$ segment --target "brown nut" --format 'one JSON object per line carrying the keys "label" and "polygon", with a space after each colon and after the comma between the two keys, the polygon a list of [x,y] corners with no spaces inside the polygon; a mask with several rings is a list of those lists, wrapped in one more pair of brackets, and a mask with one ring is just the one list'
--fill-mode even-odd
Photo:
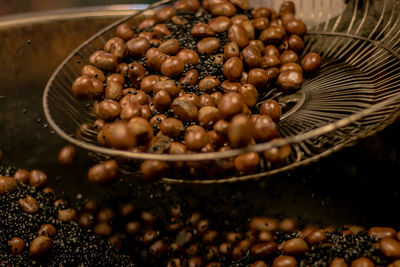
{"label": "brown nut", "polygon": [[273,45],[267,45],[266,47],[265,45],[264,55],[267,56],[275,56],[279,58],[280,54],[280,53],[277,47]]}
{"label": "brown nut", "polygon": [[272,10],[270,8],[264,7],[260,7],[256,9],[253,12],[254,19],[255,18],[264,17],[269,19],[271,16]]}
{"label": "brown nut", "polygon": [[[125,83],[125,80],[124,75],[118,73],[114,73],[110,75],[109,75],[106,80],[107,84],[110,82],[115,82],[121,85],[122,87]],[[128,72],[128,64],[127,67],[126,71]]]}
{"label": "brown nut", "polygon": [[304,71],[303,70],[299,64],[295,63],[285,63],[287,64],[283,64],[280,68],[279,71],[281,72],[289,70],[300,72]]}
{"label": "brown nut", "polygon": [[214,100],[211,95],[207,94],[202,94],[199,98],[199,107],[201,108],[205,106],[214,106],[215,108],[216,104]]}
{"label": "brown nut", "polygon": [[94,89],[93,80],[94,78],[87,76],[81,76],[76,79],[75,80],[72,85],[72,92],[77,99],[82,100],[86,100],[92,98],[94,94]]}
{"label": "brown nut", "polygon": [[215,34],[215,32],[208,24],[204,23],[196,23],[191,29],[191,34],[196,37],[202,38],[212,36],[216,35]]}
{"label": "brown nut", "polygon": [[122,121],[117,121],[119,122],[113,122],[106,124],[102,130],[102,133],[106,141],[110,147],[120,149],[126,149],[132,147],[134,147],[137,143],[137,141],[134,135],[130,131],[127,123]]}
{"label": "brown nut", "polygon": [[26,197],[22,199],[21,197],[18,201],[18,202],[20,206],[25,212],[30,213],[36,213],[39,209],[39,204],[36,199],[31,196],[27,195],[26,196]]}
{"label": "brown nut", "polygon": [[[290,156],[291,150],[291,149],[290,145],[283,145],[285,146],[271,148],[271,149],[264,151],[264,157],[265,159],[273,164],[278,165],[284,163],[285,163],[286,159]],[[274,139],[270,142],[274,142],[280,139],[278,138],[276,139]]]}
{"label": "brown nut", "polygon": [[242,76],[241,75],[243,68],[243,62],[237,57],[231,57],[224,64],[222,69],[225,77],[229,80],[233,81],[238,79]]}
{"label": "brown nut", "polygon": [[91,167],[88,172],[88,178],[91,183],[97,185],[104,185],[108,184],[116,179],[118,174],[118,165],[116,161],[114,160],[109,160]]}
{"label": "brown nut", "polygon": [[292,63],[296,63],[298,61],[298,57],[296,53],[293,51],[289,50],[285,50],[280,56],[280,60],[281,64]]}
{"label": "brown nut", "polygon": [[254,68],[250,70],[248,74],[248,79],[247,81],[248,83],[253,85],[258,89],[264,88],[268,83],[269,82],[269,78],[265,70],[260,68]]}
{"label": "brown nut", "polygon": [[244,10],[248,10],[250,8],[249,1],[247,0],[229,0],[229,2],[236,6],[237,6],[242,9]]}
{"label": "brown nut", "polygon": [[147,160],[143,161],[140,167],[140,169],[146,179],[151,179],[151,180],[159,178],[161,178],[165,173],[168,168],[168,164],[166,162],[155,160]]}
{"label": "brown nut", "polygon": [[171,105],[171,109],[173,110],[175,115],[181,120],[185,122],[191,122],[196,120],[198,115],[198,110],[196,106],[193,103],[182,97],[181,97],[174,99]]}
{"label": "brown nut", "polygon": [[262,31],[259,37],[259,41],[260,40],[265,44],[279,44],[282,40],[286,33],[285,28],[281,26],[276,26],[270,25],[268,28]]}
{"label": "brown nut", "polygon": [[307,253],[309,250],[309,248],[307,244],[303,239],[299,238],[294,238],[289,240],[288,240],[283,243],[283,250],[284,254],[289,255],[297,255]]}
{"label": "brown nut", "polygon": [[5,193],[9,193],[15,191],[17,187],[17,180],[10,177],[0,176],[0,195],[4,195]]}
{"label": "brown nut", "polygon": [[53,237],[56,233],[56,229],[53,225],[49,224],[42,224],[38,231],[38,235],[40,236],[44,236]]}
{"label": "brown nut", "polygon": [[243,101],[240,95],[236,93],[229,93],[224,95],[218,105],[218,108],[222,117],[228,119],[235,115],[236,114],[240,113],[242,110]]}
{"label": "brown nut", "polygon": [[[23,169],[18,169],[14,174],[13,178],[18,182],[21,183],[28,184],[29,182],[29,172]],[[4,193],[5,192],[11,192],[7,190],[8,185],[12,187],[8,190],[14,190],[16,186],[13,181],[6,179],[5,179],[6,181],[4,185],[2,185],[4,182],[4,178],[8,178],[10,177],[0,177],[0,195]]]}
{"label": "brown nut", "polygon": [[258,92],[256,88],[251,84],[245,84],[241,86],[240,86],[237,92],[241,97],[243,101],[243,103],[249,107],[254,107],[258,100]]}
{"label": "brown nut", "polygon": [[176,56],[171,56],[164,61],[161,66],[161,73],[166,76],[171,77],[175,77],[179,76],[182,72],[184,68],[184,62],[180,57]]}
{"label": "brown nut", "polygon": [[247,116],[246,116],[242,114],[238,114],[233,117],[228,127],[228,131],[227,133],[230,147],[234,148],[238,148],[247,146],[251,140],[253,136],[253,131],[251,125],[251,123]]}
{"label": "brown nut", "polygon": [[154,103],[154,107],[159,110],[165,110],[169,108],[171,103],[171,98],[167,91],[163,90],[161,90],[155,94],[153,98]]}
{"label": "brown nut", "polygon": [[293,34],[289,37],[288,42],[288,49],[289,49],[299,54],[300,53],[304,50],[304,43],[302,39],[298,35],[294,34]]}
{"label": "brown nut", "polygon": [[130,39],[126,44],[129,55],[133,56],[134,57],[140,57],[146,54],[150,47],[150,41],[147,39],[142,37],[138,37],[136,38]]}
{"label": "brown nut", "polygon": [[266,55],[262,58],[261,63],[261,67],[267,69],[265,68],[275,67],[279,67],[281,63],[279,57],[278,57],[274,55]]}
{"label": "brown nut", "polygon": [[138,29],[143,29],[150,28],[155,25],[156,21],[154,18],[147,18],[149,19],[145,19],[139,24]]}
{"label": "brown nut", "polygon": [[47,183],[48,179],[46,174],[39,170],[32,170],[29,174],[29,182],[30,186],[36,187],[39,188],[43,187],[48,184]]}
{"label": "brown nut", "polygon": [[10,246],[12,256],[13,255],[17,255],[21,253],[25,247],[25,243],[21,238],[17,237],[13,237],[8,241],[8,245]]}
{"label": "brown nut", "polygon": [[32,241],[30,244],[29,249],[30,255],[35,256],[40,256],[44,254],[49,251],[52,247],[52,239],[46,236],[39,236],[32,240]]}
{"label": "brown nut", "polygon": [[57,215],[58,220],[64,222],[68,222],[73,221],[76,217],[76,211],[74,209],[68,208],[69,209],[59,210],[58,213],[58,217]]}
{"label": "brown nut", "polygon": [[173,118],[165,118],[160,124],[160,129],[163,134],[170,137],[175,138],[179,137],[184,130],[185,129],[183,124],[180,120]]}
{"label": "brown nut", "polygon": [[273,241],[269,242],[261,243],[253,245],[250,249],[251,254],[252,254],[259,257],[265,257],[274,255],[277,251],[277,244],[274,242]]}
{"label": "brown nut", "polygon": [[207,76],[200,80],[198,84],[199,90],[203,91],[210,92],[216,89],[220,84],[220,83],[219,79],[218,79],[213,76]]}
{"label": "brown nut", "polygon": [[234,161],[235,167],[238,172],[249,173],[251,173],[255,171],[259,166],[260,162],[260,158],[257,152],[249,152],[240,155],[236,157]]}
{"label": "brown nut", "polygon": [[200,125],[206,128],[212,128],[212,127],[216,121],[218,121],[220,118],[220,112],[218,109],[218,108],[210,106],[205,106],[200,109],[198,115],[198,121]]}
{"label": "brown nut", "polygon": [[285,92],[293,91],[299,89],[303,81],[303,77],[301,72],[286,70],[288,71],[283,71],[278,77],[278,84],[281,89]]}
{"label": "brown nut", "polygon": [[278,123],[280,119],[281,113],[281,108],[279,104],[274,100],[270,99],[263,102],[260,107],[259,113],[262,115],[266,115],[270,117],[275,123]]}
{"label": "brown nut", "polygon": [[150,142],[154,134],[153,129],[149,122],[146,119],[137,117],[135,118],[131,118],[128,123],[128,127],[131,133],[134,135],[138,145],[144,145]]}
{"label": "brown nut", "polygon": [[142,80],[145,76],[146,72],[145,68],[139,63],[133,62],[128,65],[128,72],[131,82],[135,88],[139,88]]}
{"label": "brown nut", "polygon": [[237,43],[240,48],[243,48],[247,46],[249,41],[249,39],[247,33],[245,29],[242,25],[237,24],[233,24],[233,25],[229,27],[228,32],[228,39],[232,42],[233,42]]}
{"label": "brown nut", "polygon": [[197,53],[193,50],[189,49],[183,49],[178,52],[177,57],[178,57],[182,60],[184,64],[188,64],[197,65],[199,62],[199,57]]}
{"label": "brown nut", "polygon": [[75,160],[76,155],[76,151],[75,147],[71,145],[67,145],[60,150],[58,157],[58,163],[63,166],[65,167],[69,167],[72,166]]}
{"label": "brown nut", "polygon": [[295,267],[297,266],[297,262],[295,258],[291,256],[287,256],[283,255],[282,256],[278,256],[278,257],[274,259],[272,266],[273,267]]}
{"label": "brown nut", "polygon": [[293,19],[285,24],[285,27],[287,31],[291,34],[295,34],[299,36],[303,36],[306,34],[307,30],[306,26],[302,20],[298,19]]}
{"label": "brown nut", "polygon": [[239,57],[240,55],[240,50],[238,45],[234,42],[228,42],[224,47],[224,58],[227,59],[231,58],[232,57]]}
{"label": "brown nut", "polygon": [[173,55],[177,54],[180,48],[179,45],[179,41],[176,39],[170,39],[162,43],[159,47],[160,51],[168,55]]}
{"label": "brown nut", "polygon": [[157,23],[158,22],[162,22],[166,21],[170,19],[174,16],[176,15],[176,11],[173,7],[167,6],[156,11],[153,16]]}
{"label": "brown nut", "polygon": [[249,225],[249,229],[253,231],[259,231],[257,232],[266,231],[273,231],[277,229],[278,227],[278,223],[275,219],[264,217],[254,217],[250,220]]}
{"label": "brown nut", "polygon": [[244,62],[246,63],[247,67],[252,68],[257,68],[261,66],[261,59],[262,59],[260,50],[254,46],[253,46],[250,45],[243,49],[242,53]]}
{"label": "brown nut", "polygon": [[192,85],[192,86],[197,84],[199,76],[199,74],[197,70],[193,69],[184,73],[184,76],[180,78],[179,83],[183,84]]}
{"label": "brown nut", "polygon": [[173,98],[179,95],[180,89],[180,88],[176,83],[174,80],[163,80],[156,83],[153,88],[153,94],[157,94],[159,91],[164,90]]}
{"label": "brown nut", "polygon": [[193,127],[188,127],[188,129],[186,130],[184,138],[186,146],[188,149],[196,151],[201,149],[206,145],[207,145],[209,141],[208,136],[205,131],[203,127],[199,126],[194,127],[192,126]]}
{"label": "brown nut", "polygon": [[98,79],[99,80],[102,82],[106,81],[105,80],[105,76],[103,72],[99,69],[93,66],[89,65],[85,65],[82,69],[81,71],[81,75],[86,76],[87,76]]}
{"label": "brown nut", "polygon": [[214,37],[208,37],[201,40],[197,43],[197,51],[201,54],[212,54],[216,52],[217,52],[220,47],[220,40]]}
{"label": "brown nut", "polygon": [[228,17],[224,16],[218,16],[210,21],[209,24],[212,29],[216,32],[218,32],[218,33],[227,31],[232,24],[231,20]]}
{"label": "brown nut", "polygon": [[161,50],[157,48],[151,48],[147,50],[145,57],[146,57],[146,61],[145,62],[147,67],[148,67],[156,71],[159,71],[162,64],[167,58],[167,56],[165,53],[161,52]]}
{"label": "brown nut", "polygon": [[159,39],[161,39],[171,34],[171,32],[166,25],[167,24],[158,24],[154,26],[153,31],[155,36]]}
{"label": "brown nut", "polygon": [[121,84],[113,81],[109,81],[111,82],[107,82],[107,85],[105,91],[105,98],[110,99],[118,100],[122,98],[123,94],[123,88]]}
{"label": "brown nut", "polygon": [[302,65],[303,69],[307,72],[313,72],[319,70],[321,63],[321,56],[317,54],[312,52],[310,53],[309,53],[304,57],[302,61]]}
{"label": "brown nut", "polygon": [[251,40],[255,39],[255,30],[253,25],[251,21],[247,20],[242,23],[241,24],[245,30],[247,34],[249,40]]}
{"label": "brown nut", "polygon": [[160,78],[156,75],[150,75],[143,78],[140,84],[140,90],[146,93],[153,91],[153,88],[156,83],[160,81]]}
{"label": "brown nut", "polygon": [[210,6],[210,11],[212,15],[217,16],[225,16],[229,17],[235,15],[236,13],[236,9],[231,3],[227,2],[223,2],[213,5]]}
{"label": "brown nut", "polygon": [[173,6],[176,10],[181,11],[197,12],[198,8],[199,10],[200,5],[199,1],[195,0],[180,0],[176,2],[175,2]]}
{"label": "brown nut", "polygon": [[102,70],[105,71],[112,71],[117,67],[118,63],[117,58],[114,56],[108,53],[102,52],[104,51],[96,51],[91,55],[89,60],[91,64],[97,68]]}
{"label": "brown nut", "polygon": [[267,18],[263,17],[258,17],[260,18],[255,18],[252,22],[254,28],[259,31],[262,31],[268,28],[269,24],[269,22]]}
{"label": "brown nut", "polygon": [[118,117],[121,112],[121,106],[117,101],[109,99],[106,99],[101,102],[96,106],[95,110],[95,114],[96,118],[101,119],[108,121]]}
{"label": "brown nut", "polygon": [[134,32],[127,24],[123,23],[124,24],[120,24],[116,29],[115,34],[116,36],[121,38],[126,41],[131,39],[135,37],[135,33]]}
{"label": "brown nut", "polygon": [[265,115],[257,115],[252,117],[253,127],[254,139],[258,142],[265,142],[273,139],[279,137],[279,134],[277,126],[269,116]]}

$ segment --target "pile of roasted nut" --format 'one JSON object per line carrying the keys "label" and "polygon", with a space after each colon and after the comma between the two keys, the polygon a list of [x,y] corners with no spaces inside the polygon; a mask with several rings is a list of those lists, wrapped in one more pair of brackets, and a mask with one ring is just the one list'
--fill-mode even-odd
{"label": "pile of roasted nut", "polygon": [[[251,9],[247,0],[206,0],[201,3],[196,0],[180,0],[173,5],[158,9],[152,17],[144,19],[139,25],[120,24],[115,31],[115,35],[89,57],[90,64],[83,67],[80,75],[72,85],[72,92],[80,100],[95,99],[93,112],[96,119],[92,125],[98,132],[97,139],[100,146],[138,152],[180,154],[202,153],[246,147],[280,138],[279,125],[281,106],[268,94],[274,87],[284,94],[293,93],[301,87],[304,72],[317,72],[321,64],[321,57],[315,53],[304,54],[304,40],[307,30],[305,24],[295,17],[295,7],[292,1],[285,1],[278,12],[266,7]],[[249,152],[224,161],[169,164],[163,161],[146,160],[141,163],[141,170],[144,176],[149,179],[163,176],[172,165],[176,169],[186,168],[188,173],[197,174],[199,169],[208,168],[208,173],[224,173],[245,174],[259,171],[261,161],[274,165],[284,164],[291,153],[291,148],[287,146],[268,150],[263,153]]]}

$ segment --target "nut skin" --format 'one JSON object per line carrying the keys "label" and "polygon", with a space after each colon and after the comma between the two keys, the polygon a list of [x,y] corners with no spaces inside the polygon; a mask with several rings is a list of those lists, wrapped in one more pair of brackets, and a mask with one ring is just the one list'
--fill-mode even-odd
{"label": "nut skin", "polygon": [[291,34],[295,34],[302,37],[303,36],[307,33],[307,29],[305,24],[304,23],[304,22],[299,19],[293,19],[285,24],[285,27],[287,31]]}
{"label": "nut skin", "polygon": [[176,15],[176,11],[173,7],[167,6],[160,9],[155,12],[154,16],[153,16],[157,23],[158,22],[162,22],[166,21],[170,19],[174,16]]}
{"label": "nut skin", "polygon": [[45,235],[43,236],[53,237],[56,233],[56,229],[53,225],[49,224],[44,224],[39,228],[38,233],[39,236]]}
{"label": "nut skin", "polygon": [[199,81],[198,86],[201,91],[211,92],[217,88],[220,84],[220,83],[219,79],[214,77],[215,76],[207,76],[205,77]]}
{"label": "nut skin", "polygon": [[287,256],[281,255],[283,256],[278,256],[278,257],[274,259],[272,266],[273,267],[295,267],[297,266],[297,262],[295,258],[291,256]]}
{"label": "nut skin", "polygon": [[210,11],[212,15],[217,16],[225,16],[229,17],[235,15],[236,11],[236,9],[231,3],[227,2],[223,2],[213,5],[210,6]]}
{"label": "nut skin", "polygon": [[205,131],[203,127],[199,126],[195,126],[197,127],[190,127],[186,130],[184,138],[186,146],[188,149],[196,151],[202,149],[209,141],[208,136]]}
{"label": "nut skin", "polygon": [[269,141],[280,136],[277,127],[277,126],[269,116],[265,115],[255,115],[253,116],[252,117],[252,123],[253,127],[254,139],[258,142],[264,142]]}
{"label": "nut skin", "polygon": [[140,90],[146,93],[153,91],[153,88],[156,83],[160,81],[160,80],[159,76],[155,75],[150,75],[143,78],[140,84]]}
{"label": "nut skin", "polygon": [[209,25],[205,23],[198,23],[193,26],[191,30],[191,34],[196,37],[202,38],[206,37],[213,36],[215,35],[215,31]]}
{"label": "nut skin", "polygon": [[258,97],[258,92],[256,88],[253,85],[249,84],[245,84],[241,86],[240,86],[237,92],[241,97],[243,101],[243,103],[249,107],[253,107],[257,103]]}
{"label": "nut skin", "polygon": [[119,121],[115,122],[107,123],[101,131],[105,139],[109,146],[114,148],[121,149],[126,149],[132,147],[134,147],[137,143],[137,141],[135,137],[131,131],[130,131],[127,123],[123,121]]}
{"label": "nut skin", "polygon": [[81,75],[83,76],[87,76],[98,79],[99,80],[102,82],[106,81],[105,80],[105,76],[103,72],[99,69],[93,66],[89,65],[85,65],[82,69],[81,71]]}
{"label": "nut skin", "polygon": [[292,63],[296,63],[298,61],[298,57],[296,53],[293,51],[289,50],[285,50],[280,56],[280,62],[281,64]]}
{"label": "nut skin", "polygon": [[114,100],[110,99],[106,99],[99,103],[100,104],[95,105],[94,112],[97,119],[101,119],[105,121],[109,121],[114,119],[120,115],[122,109],[120,103]]}
{"label": "nut skin", "polygon": [[247,83],[254,85],[257,89],[260,89],[264,87],[268,84],[269,80],[269,78],[265,70],[260,68],[254,68],[250,70],[248,74],[248,78]]}
{"label": "nut skin", "polygon": [[75,220],[75,219],[77,215],[75,210],[70,208],[61,210],[58,211],[58,215],[57,217],[59,221],[65,222],[69,222]]}
{"label": "nut skin", "polygon": [[257,68],[261,66],[261,59],[262,59],[260,50],[254,46],[253,46],[250,45],[243,49],[242,53],[244,62],[248,68]]}
{"label": "nut skin", "polygon": [[176,138],[180,136],[184,129],[184,125],[183,124],[180,120],[173,118],[165,118],[160,124],[160,129],[163,134],[169,136],[173,138]]}
{"label": "nut skin", "polygon": [[146,66],[147,66],[155,71],[160,71],[160,68],[163,62],[167,59],[167,55],[165,53],[161,52],[161,50],[157,48],[151,48],[147,50],[145,57],[146,57],[146,62],[145,60]]}
{"label": "nut skin", "polygon": [[184,122],[191,122],[196,120],[198,115],[198,110],[196,106],[191,102],[187,100],[183,97],[179,97],[175,99],[174,99],[171,105],[171,109],[173,110],[175,115],[181,120]]}

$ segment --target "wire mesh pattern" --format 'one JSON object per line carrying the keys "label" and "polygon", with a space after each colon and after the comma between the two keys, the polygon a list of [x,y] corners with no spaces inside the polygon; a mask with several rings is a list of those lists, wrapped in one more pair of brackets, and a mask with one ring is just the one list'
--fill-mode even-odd
{"label": "wire mesh pattern", "polygon": [[[339,0],[323,0],[303,1],[296,1],[297,15],[305,21],[309,29],[304,54],[312,51],[320,54],[324,60],[318,75],[306,75],[301,91],[292,96],[275,96],[283,106],[293,101],[294,107],[283,116],[279,126],[283,139],[277,142],[269,142],[242,149],[238,149],[222,152],[202,153],[186,155],[176,155],[141,153],[104,148],[98,145],[96,139],[97,132],[89,128],[82,129],[78,136],[75,131],[80,125],[94,121],[90,104],[77,101],[70,90],[71,85],[75,78],[79,76],[81,67],[88,63],[89,55],[103,46],[106,41],[112,37],[115,27],[120,21],[97,34],[75,51],[62,63],[49,80],[44,93],[43,102],[46,118],[57,133],[72,143],[97,153],[112,156],[120,156],[135,159],[152,159],[170,161],[223,161],[247,151],[261,151],[290,144],[293,152],[285,165],[275,167],[263,161],[258,172],[250,175],[234,175],[216,179],[203,179],[189,180],[182,176],[172,174],[162,181],[173,183],[221,183],[260,178],[310,163],[352,144],[358,139],[371,135],[392,123],[400,113],[400,58],[398,54],[400,38],[399,14],[400,2],[386,0],[378,1],[358,0],[345,3]],[[251,4],[255,7],[265,5],[277,9],[282,1],[262,1]],[[129,19],[135,24],[152,14],[153,10],[148,10]],[[136,165],[132,164],[130,169],[135,172]],[[153,5],[163,4],[167,1]]]}

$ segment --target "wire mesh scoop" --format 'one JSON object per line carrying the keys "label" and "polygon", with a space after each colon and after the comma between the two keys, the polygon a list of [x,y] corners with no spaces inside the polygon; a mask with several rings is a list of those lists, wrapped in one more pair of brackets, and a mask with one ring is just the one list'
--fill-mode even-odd
{"label": "wire mesh scoop", "polygon": [[[172,1],[164,0],[151,5],[145,10],[116,22],[97,33],[69,55],[56,70],[47,83],[43,97],[43,105],[46,118],[53,129],[62,137],[71,143],[99,154],[133,159],[128,169],[136,173],[138,160],[150,159],[171,162],[192,161],[196,162],[205,161],[209,164],[230,159],[244,152],[253,151],[261,152],[276,147],[291,145],[292,153],[285,165],[275,166],[262,163],[258,172],[251,174],[230,174],[217,178],[189,178],[184,174],[173,173],[161,179],[165,182],[174,183],[203,183],[208,184],[240,181],[264,177],[310,163],[352,144],[358,139],[371,135],[392,123],[400,113],[400,61],[399,52],[400,32],[399,1],[382,0],[378,6],[372,1],[353,1],[347,4],[340,0],[298,1],[297,16],[305,21],[309,30],[305,40],[306,46],[303,53],[316,52],[322,56],[324,62],[318,75],[306,75],[302,87],[297,93],[290,95],[276,95],[277,100],[285,111],[279,124],[281,134],[283,138],[276,142],[266,142],[242,149],[234,149],[229,151],[178,155],[133,152],[108,148],[99,145],[96,138],[97,132],[89,128],[79,135],[75,133],[79,126],[94,120],[91,110],[86,103],[79,102],[73,95],[70,88],[74,80],[79,76],[82,66],[87,64],[89,56],[111,38],[115,29],[120,23],[128,21],[134,25],[154,13],[154,8]],[[343,7],[342,13],[334,16],[330,10],[338,4]],[[270,1],[270,7],[274,8],[278,5],[277,1]],[[265,2],[260,4],[269,5]]]}

